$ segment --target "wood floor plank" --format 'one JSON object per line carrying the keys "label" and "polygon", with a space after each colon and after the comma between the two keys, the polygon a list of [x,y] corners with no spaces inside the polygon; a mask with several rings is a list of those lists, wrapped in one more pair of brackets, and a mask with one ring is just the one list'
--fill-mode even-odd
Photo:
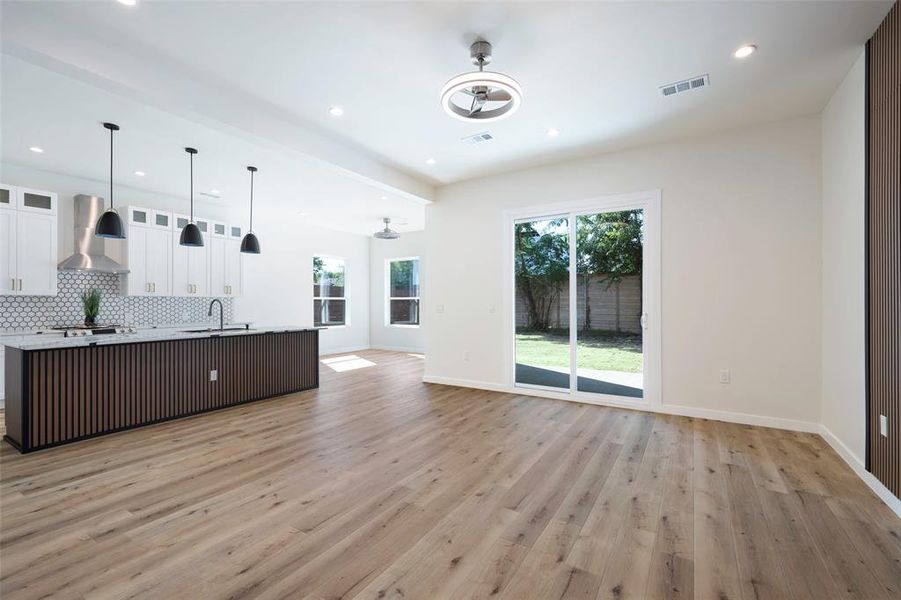
{"label": "wood floor plank", "polygon": [[4,443],[0,450],[0,595],[5,600],[41,598],[302,598],[506,599],[685,598],[728,600],[763,598],[895,598],[901,586],[901,523],[818,436],[792,432],[422,383],[423,360],[403,353],[369,351],[357,353],[375,366],[339,373],[322,364],[318,389],[22,456]]}

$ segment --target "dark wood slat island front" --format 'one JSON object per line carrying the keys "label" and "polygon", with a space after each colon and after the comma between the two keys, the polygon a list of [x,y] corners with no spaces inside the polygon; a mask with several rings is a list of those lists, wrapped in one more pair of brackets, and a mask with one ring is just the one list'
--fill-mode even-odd
{"label": "dark wood slat island front", "polygon": [[69,346],[64,342],[6,347],[5,370],[6,440],[22,452],[29,452],[106,434],[317,387],[319,383],[318,360],[318,329],[243,331],[238,334],[177,335],[161,339],[91,342],[75,341]]}

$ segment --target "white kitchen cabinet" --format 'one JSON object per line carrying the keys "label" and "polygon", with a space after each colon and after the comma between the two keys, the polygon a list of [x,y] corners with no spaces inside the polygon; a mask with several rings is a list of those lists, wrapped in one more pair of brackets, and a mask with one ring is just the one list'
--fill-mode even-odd
{"label": "white kitchen cabinet", "polygon": [[212,234],[210,242],[210,270],[211,292],[212,296],[227,297],[233,297],[240,296],[242,292],[242,266],[240,248],[242,229],[238,226],[234,226],[213,222],[212,227]]}
{"label": "white kitchen cabinet", "polygon": [[210,296],[210,223],[206,220],[198,219],[194,221],[200,230],[204,240],[204,247],[191,247],[181,246],[179,242],[181,231],[189,221],[189,217],[184,215],[173,215],[174,223],[172,250],[172,271],[173,275],[172,284],[172,295],[179,296]]}
{"label": "white kitchen cabinet", "polygon": [[57,295],[57,215],[58,203],[56,194],[28,188],[0,185],[0,235],[0,274],[2,278],[0,293],[22,295]]}
{"label": "white kitchen cabinet", "polygon": [[172,291],[172,217],[170,213],[137,207],[126,207],[127,222],[124,260],[130,272],[122,278],[122,286],[125,294],[131,296],[170,296]]}
{"label": "white kitchen cabinet", "polygon": [[0,294],[8,295],[16,293],[18,285],[16,276],[17,272],[17,214],[15,210],[0,208]]}
{"label": "white kitchen cabinet", "polygon": [[225,284],[227,287],[228,295],[232,297],[238,297],[242,295],[243,291],[243,255],[240,251],[243,230],[240,226],[229,225],[228,230],[227,238],[228,244],[226,255],[225,276]]}

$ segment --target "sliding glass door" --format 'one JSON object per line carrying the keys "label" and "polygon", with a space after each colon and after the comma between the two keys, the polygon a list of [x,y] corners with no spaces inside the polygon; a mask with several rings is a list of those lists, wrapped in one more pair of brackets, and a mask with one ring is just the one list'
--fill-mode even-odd
{"label": "sliding glass door", "polygon": [[516,361],[515,370],[516,382],[541,387],[570,389],[571,366],[569,309],[567,304],[570,269],[570,219],[565,217],[547,217],[514,223],[514,264],[516,341],[515,346]]}
{"label": "sliding glass door", "polygon": [[643,397],[643,333],[642,324],[643,209],[584,214],[576,217],[576,252],[577,260],[575,353],[578,391],[639,398]]}
{"label": "sliding glass door", "polygon": [[579,210],[551,216],[513,220],[514,382],[517,386],[568,392],[583,397],[602,395],[635,401],[645,398],[648,349],[645,338],[648,322],[647,255],[647,206],[639,202],[633,206],[619,204],[613,209]]}

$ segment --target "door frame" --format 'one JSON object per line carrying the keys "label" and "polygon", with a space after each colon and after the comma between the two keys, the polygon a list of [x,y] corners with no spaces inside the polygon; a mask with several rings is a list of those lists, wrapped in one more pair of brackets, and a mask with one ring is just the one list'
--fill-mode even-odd
{"label": "door frame", "polygon": [[[661,190],[609,195],[582,200],[531,206],[507,210],[503,213],[504,269],[504,298],[502,309],[504,335],[505,381],[508,388],[523,391],[529,394],[585,403],[647,409],[662,406],[661,381],[662,366],[661,353],[662,308],[661,303],[661,228],[660,224]],[[642,209],[644,213],[645,236],[643,254],[643,303],[648,324],[643,333],[644,377],[643,398],[635,399],[619,396],[578,391],[573,374],[576,370],[575,352],[577,302],[569,302],[570,347],[571,353],[570,390],[515,383],[515,273],[513,237],[514,223],[527,219],[532,220],[551,217],[568,217],[570,244],[575,244],[576,216],[632,209]],[[572,299],[577,285],[575,274],[576,256],[570,252],[570,279],[568,289]]]}

